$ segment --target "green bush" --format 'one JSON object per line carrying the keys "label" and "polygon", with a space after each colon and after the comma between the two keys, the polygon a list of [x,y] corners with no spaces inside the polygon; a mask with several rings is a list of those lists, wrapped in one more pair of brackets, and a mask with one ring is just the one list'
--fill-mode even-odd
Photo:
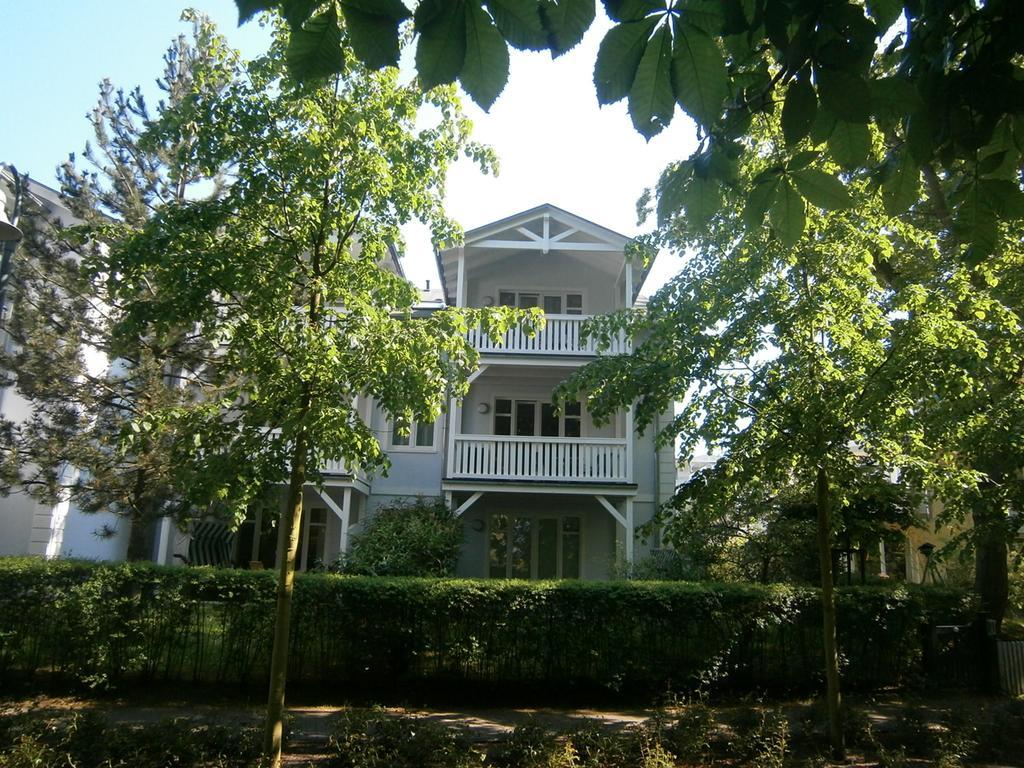
{"label": "green bush", "polygon": [[260,765],[258,732],[253,728],[229,728],[193,724],[183,720],[171,720],[144,726],[115,726],[99,715],[89,713],[56,720],[48,720],[28,715],[7,717],[0,721],[0,768],[213,768],[256,768]]}
{"label": "green bush", "polygon": [[472,750],[469,743],[462,734],[449,727],[433,723],[423,718],[396,716],[377,710],[348,710],[340,716],[329,742],[331,754],[328,764],[334,768],[470,768],[481,764],[481,755]]}
{"label": "green bush", "polygon": [[426,577],[441,577],[453,575],[463,537],[462,522],[441,500],[419,498],[411,502],[399,501],[387,506],[380,507],[368,521],[364,531],[354,537],[348,553],[339,563],[341,572],[358,575]]}
{"label": "green bush", "polygon": [[[577,700],[641,698],[649,702],[652,691],[709,689],[812,689],[820,686],[821,652],[819,600],[814,589],[776,586],[672,582],[541,582],[383,578],[311,574],[296,577],[289,679],[376,697],[421,692],[474,692],[489,696],[540,695],[550,703],[554,691]],[[266,679],[275,581],[274,573],[142,565],[115,565],[17,558],[0,560],[0,682],[37,675],[93,686],[113,686],[124,680],[261,684]],[[962,592],[936,587],[855,587],[839,590],[840,640],[845,685],[868,690],[918,678],[921,624],[962,622],[971,609]]]}

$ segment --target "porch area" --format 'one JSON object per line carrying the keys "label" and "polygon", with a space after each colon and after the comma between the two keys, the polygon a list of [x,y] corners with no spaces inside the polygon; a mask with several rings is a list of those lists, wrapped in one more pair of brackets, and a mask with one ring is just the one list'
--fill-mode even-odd
{"label": "porch area", "polygon": [[634,559],[634,506],[632,497],[603,494],[507,491],[447,492],[449,503],[464,522],[464,537],[456,575],[473,578],[560,579],[601,580],[611,578]]}
{"label": "porch area", "polygon": [[[502,355],[519,354],[565,356],[595,356],[600,353],[594,338],[585,338],[581,328],[591,316],[546,314],[546,324],[532,337],[519,327],[508,330],[500,339],[493,339],[478,328],[469,329],[466,339],[483,355]],[[601,350],[600,354],[611,355],[626,354],[631,351],[631,343],[625,337],[615,338],[609,348]]]}

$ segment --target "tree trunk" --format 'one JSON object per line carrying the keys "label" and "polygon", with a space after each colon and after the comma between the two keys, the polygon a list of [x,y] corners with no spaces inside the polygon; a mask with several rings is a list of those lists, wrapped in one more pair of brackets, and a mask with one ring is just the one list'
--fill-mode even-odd
{"label": "tree trunk", "polygon": [[280,766],[283,740],[283,722],[289,649],[290,615],[294,583],[295,565],[303,505],[303,488],[305,481],[306,434],[305,428],[301,428],[296,438],[293,453],[286,511],[280,520],[277,545],[278,577],[273,649],[271,658],[270,679],[264,739],[264,753],[270,758],[273,768]]}
{"label": "tree trunk", "polygon": [[841,704],[837,644],[836,609],[833,580],[832,558],[831,503],[828,476],[824,466],[819,466],[816,481],[817,539],[821,584],[821,595],[826,682],[826,705],[828,714],[830,742],[833,759],[845,760],[845,749],[841,717]]}
{"label": "tree trunk", "polygon": [[1006,538],[1005,512],[985,496],[983,489],[972,509],[973,523],[979,534],[975,544],[975,589],[980,599],[980,610],[986,617],[995,621],[998,630],[1006,612],[1009,592],[1008,577],[1008,548]]}

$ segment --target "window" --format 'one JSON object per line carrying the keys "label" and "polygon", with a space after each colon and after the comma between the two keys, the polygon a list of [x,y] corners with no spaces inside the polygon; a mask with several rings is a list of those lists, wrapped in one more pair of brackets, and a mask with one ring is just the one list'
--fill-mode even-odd
{"label": "window", "polygon": [[434,448],[435,426],[433,422],[427,423],[413,422],[408,433],[402,433],[392,424],[391,446],[398,449],[411,450],[430,450]]}
{"label": "window", "polygon": [[324,565],[327,528],[327,511],[323,508],[313,508],[308,510],[308,516],[304,511],[302,523],[303,543],[299,570],[308,570]]}
{"label": "window", "polygon": [[580,577],[581,519],[575,516],[540,516],[495,514],[490,517],[488,556],[488,575],[492,578],[551,579]]}
{"label": "window", "polygon": [[545,314],[555,315],[564,313],[570,315],[583,315],[583,295],[579,293],[555,293],[532,291],[523,291],[501,290],[499,294],[499,305],[504,306],[517,307],[523,309],[538,307],[543,308]]}
{"label": "window", "polygon": [[514,400],[510,398],[496,398],[494,408],[494,435],[505,435],[580,438],[581,434],[582,415],[580,402],[566,403],[560,414],[553,403],[530,400]]}

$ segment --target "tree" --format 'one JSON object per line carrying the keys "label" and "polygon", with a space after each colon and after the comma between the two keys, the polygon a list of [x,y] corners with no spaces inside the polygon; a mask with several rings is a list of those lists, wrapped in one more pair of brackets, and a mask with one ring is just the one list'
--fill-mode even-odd
{"label": "tree", "polygon": [[[321,483],[320,467],[332,460],[369,471],[387,468],[381,444],[354,407],[356,398],[368,397],[401,428],[435,420],[448,397],[461,397],[478,358],[466,338],[470,322],[498,334],[521,316],[514,310],[443,310],[421,318],[411,314],[419,292],[405,280],[381,266],[399,239],[399,226],[414,216],[428,224],[438,242],[459,234],[442,209],[446,170],[463,153],[490,167],[492,154],[472,141],[453,88],[438,88],[425,95],[416,87],[400,84],[396,71],[370,72],[346,52],[343,74],[298,82],[287,73],[282,30],[267,55],[245,64],[223,51],[209,75],[228,65],[231,75],[227,88],[214,92],[199,88],[148,128],[145,139],[158,143],[182,125],[197,126],[196,141],[186,149],[195,166],[207,173],[230,169],[222,196],[201,200],[171,200],[157,208],[141,230],[125,232],[119,224],[98,228],[112,248],[90,255],[90,275],[108,275],[117,312],[117,338],[156,338],[193,328],[211,342],[202,360],[183,374],[191,397],[177,406],[150,409],[134,422],[140,433],[169,441],[176,507],[186,514],[199,510],[237,521],[269,488],[286,486],[286,508],[278,529],[278,586],[265,747],[275,764],[280,760],[291,600],[304,485]],[[195,82],[205,82],[208,72],[199,70]]]}
{"label": "tree", "polygon": [[[197,92],[216,92],[226,83],[217,48],[223,45],[207,18],[190,13],[192,40],[180,35],[167,50],[160,87],[166,97],[152,114],[139,88],[126,92],[103,80],[97,105],[89,116],[95,143],[86,144],[84,169],[72,157],[58,169],[64,203],[74,218],[52,219],[40,205],[28,202],[25,237],[14,265],[12,288],[17,306],[8,329],[13,343],[0,356],[4,378],[29,402],[31,416],[24,422],[5,424],[1,481],[5,492],[18,486],[50,505],[68,497],[84,512],[113,511],[131,521],[130,559],[150,557],[146,532],[172,496],[168,444],[147,431],[136,436],[129,451],[119,450],[132,423],[148,409],[172,407],[186,394],[177,375],[206,347],[206,340],[182,328],[159,337],[113,338],[118,303],[105,276],[82,270],[82,257],[114,241],[103,238],[82,239],[74,223],[84,223],[93,234],[115,228],[120,235],[142,229],[159,206],[217,191],[219,169],[198,172],[190,154],[196,127],[181,123],[155,140],[145,132],[150,124]],[[208,77],[200,85],[193,77],[200,68]]]}
{"label": "tree", "polygon": [[[889,213],[902,213],[922,200],[922,174],[929,192],[946,175],[958,182],[958,194],[950,200],[950,218],[964,244],[952,258],[990,254],[997,221],[1024,217],[1024,199],[1017,185],[1006,185],[995,169],[1007,166],[1020,173],[1024,126],[1024,40],[1014,31],[1024,26],[1024,5],[1014,0],[648,0],[602,0],[613,25],[602,41],[593,72],[597,99],[603,105],[626,98],[634,127],[648,138],[672,121],[677,103],[697,124],[701,141],[690,161],[696,167],[689,195],[716,210],[733,180],[722,173],[715,156],[736,151],[752,129],[752,117],[780,109],[789,153],[798,153],[811,132],[828,141],[829,151],[842,169],[872,175],[881,184]],[[354,0],[236,0],[241,22],[268,8],[279,8],[290,24],[289,62],[298,78],[340,71],[345,42],[368,67],[397,65],[401,30],[408,23],[417,39],[416,67],[424,88],[456,81],[486,110],[495,100],[508,80],[509,46],[522,50],[546,50],[556,57],[575,47],[595,19],[595,0],[421,0],[412,12],[401,0],[371,3]],[[780,197],[758,192],[758,179],[746,179],[753,206],[773,207],[781,219],[792,207]],[[869,152],[871,124],[887,137],[886,151],[880,155]],[[786,229],[800,233],[802,220],[790,217]],[[814,203],[799,187],[791,195]]]}
{"label": "tree", "polygon": [[[794,483],[813,489],[832,748],[842,752],[831,552],[837,513],[855,497],[866,467],[899,472],[903,482],[954,499],[976,484],[980,474],[958,460],[959,441],[938,442],[940,417],[922,417],[925,406],[950,393],[994,364],[1011,373],[1022,360],[1008,351],[996,364],[986,347],[991,325],[1019,341],[1020,327],[1013,310],[1000,302],[991,282],[972,280],[977,268],[947,263],[935,233],[888,214],[870,179],[852,178],[844,185],[835,180],[832,161],[812,150],[790,159],[781,121],[761,116],[738,163],[722,168],[739,182],[723,191],[722,205],[682,214],[676,210],[681,177],[694,170],[681,164],[667,170],[658,185],[659,228],[649,243],[693,254],[680,273],[651,299],[645,311],[620,313],[593,322],[591,331],[603,345],[624,331],[636,340],[631,355],[599,358],[575,373],[561,389],[562,398],[584,397],[595,419],[608,419],[621,407],[634,402],[640,428],[677,402],[682,409],[661,435],[662,441],[680,440],[684,458],[703,445],[727,457],[702,474],[702,487],[689,487],[686,505],[694,514],[738,501],[751,487],[781,491]],[[761,227],[765,209],[753,217],[744,191],[754,183],[782,199],[787,211],[767,211],[775,237]],[[882,152],[883,137],[874,134],[872,152]]]}

